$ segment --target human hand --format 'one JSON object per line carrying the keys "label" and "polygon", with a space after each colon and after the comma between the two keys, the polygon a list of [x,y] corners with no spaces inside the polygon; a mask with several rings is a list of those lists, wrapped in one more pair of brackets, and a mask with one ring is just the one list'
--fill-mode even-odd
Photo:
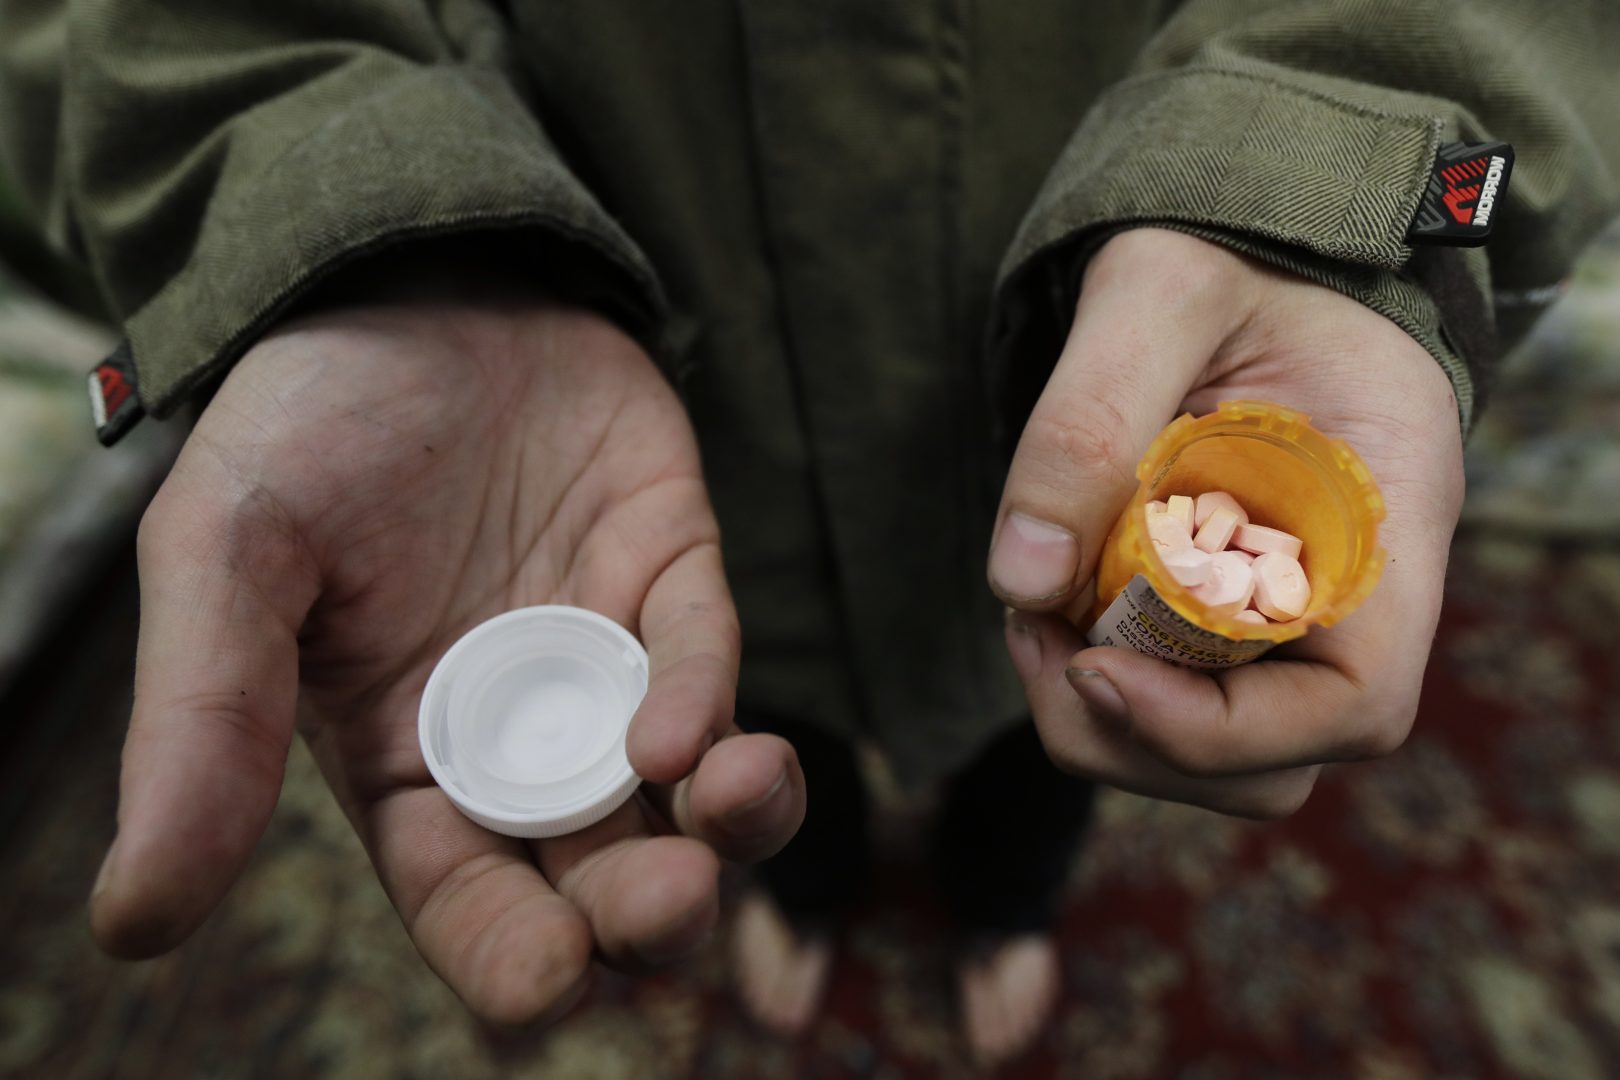
{"label": "human hand", "polygon": [[[118,833],[92,897],[92,930],[118,956],[148,956],[175,946],[209,914],[244,867],[276,801],[295,718],[422,956],[476,1013],[496,1022],[555,1016],[583,991],[593,953],[631,970],[672,960],[694,948],[716,921],[718,856],[751,861],[774,852],[795,833],[804,811],[804,780],[791,746],[775,736],[740,734],[732,722],[740,638],[693,436],[681,405],[643,351],[604,319],[484,280],[462,290],[443,282],[402,288],[297,321],[263,340],[239,362],[204,413],[142,523],[138,542],[142,609],[134,709],[124,753]],[[430,778],[416,740],[419,695],[438,658],[465,630],[502,611],[542,603],[569,603],[602,612],[641,637],[651,654],[650,687],[628,733],[629,762],[648,784],[611,816],[575,835],[530,842],[489,833],[460,814]]]}
{"label": "human hand", "polygon": [[[1008,643],[1046,749],[1060,767],[1124,789],[1250,817],[1284,817],[1306,801],[1322,763],[1380,756],[1400,746],[1410,729],[1438,616],[1450,539],[1460,512],[1464,488],[1457,406],[1448,378],[1429,354],[1395,324],[1338,292],[1260,265],[1203,240],[1167,230],[1136,229],[1112,238],[1090,261],[1070,336],[1023,433],[1004,491],[989,568],[991,586],[1009,606]],[[1180,412],[1207,413],[1227,399],[1266,399],[1302,410],[1325,435],[1346,440],[1367,463],[1388,504],[1380,539],[1388,557],[1382,580],[1358,610],[1341,623],[1279,646],[1252,664],[1214,672],[1191,671],[1123,648],[1089,646],[1062,613],[1090,609],[1098,553],[1136,487],[1135,466],[1156,434]]]}

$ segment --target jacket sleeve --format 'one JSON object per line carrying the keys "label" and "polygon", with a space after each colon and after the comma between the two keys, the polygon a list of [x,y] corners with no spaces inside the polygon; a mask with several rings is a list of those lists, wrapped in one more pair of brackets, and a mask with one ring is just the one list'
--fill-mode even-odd
{"label": "jacket sleeve", "polygon": [[0,7],[0,163],[18,178],[55,242],[87,262],[124,333],[145,411],[164,416],[194,388],[232,363],[272,321],[325,275],[351,259],[414,238],[477,230],[530,229],[542,278],[581,284],[645,341],[656,329],[664,309],[660,284],[642,252],[564,164],[523,98],[504,21],[485,0],[9,0]]}
{"label": "jacket sleeve", "polygon": [[[1497,356],[1555,296],[1583,244],[1620,206],[1620,6],[1594,0],[1188,0],[1150,41],[1129,76],[1095,101],[1048,176],[1003,262],[991,335],[994,357],[1005,370],[1013,356],[1054,355],[1067,330],[1085,257],[1108,235],[1130,225],[1155,224],[1193,232],[1340,290],[1394,320],[1436,357],[1452,379],[1466,433]],[[1440,145],[1456,139],[1509,142],[1517,153],[1505,204],[1498,203],[1489,245],[1474,249],[1408,245],[1405,239]]]}

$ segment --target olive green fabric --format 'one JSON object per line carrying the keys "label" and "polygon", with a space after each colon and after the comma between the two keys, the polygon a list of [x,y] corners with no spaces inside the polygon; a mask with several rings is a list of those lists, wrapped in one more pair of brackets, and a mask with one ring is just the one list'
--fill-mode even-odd
{"label": "olive green fabric", "polygon": [[[1432,353],[1453,379],[1465,432],[1503,341],[1519,337],[1552,298],[1578,252],[1620,206],[1620,6],[1605,2],[1342,0],[1196,0],[1183,6],[1143,52],[1131,76],[1098,99],[1054,168],[1007,255],[1007,292],[1025,291],[1028,306],[1005,294],[996,333],[1001,352],[1015,357],[1036,339],[1049,341],[1073,304],[1079,282],[1071,275],[1054,286],[1050,274],[1070,270],[1090,231],[1129,222],[1158,223],[1198,233],[1340,289],[1397,322]],[[1507,202],[1488,248],[1426,256],[1460,264],[1449,273],[1471,281],[1477,296],[1440,311],[1412,271],[1413,250],[1403,240],[1440,143],[1457,139],[1510,141],[1517,155]],[[1506,295],[1510,324],[1494,326],[1495,291]]]}
{"label": "olive green fabric", "polygon": [[37,293],[83,315],[98,317],[103,315],[95,286],[81,264],[65,258],[49,247],[32,214],[24,207],[13,180],[0,168],[0,264]]}
{"label": "olive green fabric", "polygon": [[[585,294],[649,342],[676,382],[697,426],[745,634],[741,706],[876,736],[908,782],[937,778],[1024,710],[982,569],[1009,444],[1060,343],[1086,254],[1113,229],[1149,221],[1189,230],[1331,284],[1397,320],[1447,368],[1468,419],[1491,358],[1493,291],[1547,297],[1585,235],[1616,206],[1616,17],[1610,5],[1410,2],[971,3],[966,0],[700,0],[672,5],[630,0],[278,0],[8,0],[0,10],[0,153],[31,194],[54,238],[89,262],[131,342],[143,405],[161,416],[241,353],[275,316],[334,266],[417,236],[483,229],[532,244],[536,284]],[[1402,239],[1438,143],[1454,136],[1512,141],[1518,165],[1489,250],[1414,255]]]}
{"label": "olive green fabric", "polygon": [[4,10],[6,89],[0,96],[0,123],[15,170],[45,201],[49,226],[91,264],[137,360],[140,396],[149,411],[164,416],[213,370],[242,351],[251,335],[322,272],[377,245],[410,236],[476,228],[536,226],[588,245],[623,270],[625,294],[639,297],[648,320],[661,302],[651,266],[552,151],[517,87],[504,25],[484,4],[468,0],[433,5],[372,0],[276,5],[8,0]]}

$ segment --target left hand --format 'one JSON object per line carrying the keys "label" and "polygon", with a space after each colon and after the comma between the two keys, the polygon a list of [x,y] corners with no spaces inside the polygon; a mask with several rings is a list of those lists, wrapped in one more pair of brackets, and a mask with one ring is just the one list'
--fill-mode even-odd
{"label": "left hand", "polygon": [[[1059,767],[1123,789],[1249,817],[1285,817],[1306,801],[1322,763],[1380,756],[1398,748],[1410,730],[1440,609],[1449,543],[1460,512],[1464,485],[1457,405],[1448,378],[1430,355],[1395,324],[1342,294],[1248,260],[1204,240],[1165,230],[1137,228],[1105,243],[1089,264],[1070,336],[1021,437],[1005,487],[989,567],[991,586],[1009,606],[1008,643],[1046,749]],[[1379,539],[1389,558],[1380,583],[1352,617],[1278,647],[1255,663],[1214,672],[1191,671],[1123,648],[1090,647],[1061,612],[1089,607],[1091,582],[1103,541],[1137,487],[1134,468],[1156,434],[1182,411],[1203,414],[1228,399],[1266,399],[1304,411],[1323,434],[1348,441],[1367,463],[1388,504]]]}

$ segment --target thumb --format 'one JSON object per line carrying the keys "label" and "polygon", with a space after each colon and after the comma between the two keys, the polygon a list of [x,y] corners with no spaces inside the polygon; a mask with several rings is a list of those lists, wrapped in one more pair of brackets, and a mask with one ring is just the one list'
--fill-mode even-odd
{"label": "thumb", "polygon": [[131,958],[154,955],[178,944],[209,914],[244,867],[275,806],[292,731],[297,689],[297,630],[315,597],[317,576],[284,526],[216,494],[234,488],[182,458],[142,521],[138,544],[142,611],[137,653],[135,706],[124,748],[117,837],[103,864],[91,900],[92,932],[106,951]]}
{"label": "thumb", "polygon": [[1069,338],[1022,433],[1005,485],[988,567],[990,586],[1005,604],[1023,610],[1061,610],[1092,575],[1103,541],[1136,487],[1134,468],[1154,437],[1174,416],[1190,387],[1240,320],[1241,305],[1232,302],[1243,265],[1235,256],[1205,241],[1161,230],[1140,229],[1123,234],[1102,247],[1089,265]]}
{"label": "thumb", "polygon": [[718,547],[711,542],[691,549],[666,568],[647,594],[639,621],[653,667],[646,696],[636,712],[627,737],[627,753],[638,774],[650,782],[641,792],[681,833],[699,838],[728,860],[752,862],[781,850],[803,821],[806,797],[804,777],[792,745],[774,735],[742,733],[733,722],[741,645],[737,618],[725,581]]}

